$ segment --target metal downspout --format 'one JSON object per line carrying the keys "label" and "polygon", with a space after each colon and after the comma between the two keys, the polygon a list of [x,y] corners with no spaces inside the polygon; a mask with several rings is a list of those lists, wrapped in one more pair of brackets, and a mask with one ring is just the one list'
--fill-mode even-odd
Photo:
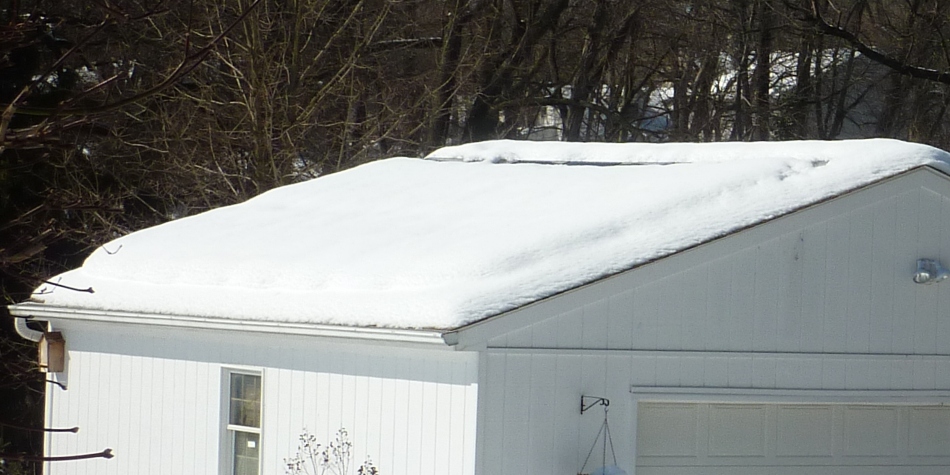
{"label": "metal downspout", "polygon": [[43,335],[43,332],[34,330],[28,327],[26,318],[18,317],[14,317],[14,325],[17,332],[22,338],[36,342],[38,342]]}

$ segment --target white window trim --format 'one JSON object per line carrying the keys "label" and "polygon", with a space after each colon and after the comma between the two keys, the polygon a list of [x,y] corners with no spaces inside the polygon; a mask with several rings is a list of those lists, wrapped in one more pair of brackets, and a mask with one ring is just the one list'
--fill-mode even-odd
{"label": "white window trim", "polygon": [[[263,368],[258,368],[231,366],[222,367],[221,378],[221,418],[219,466],[221,475],[233,475],[234,471],[233,461],[234,457],[234,441],[236,432],[253,433],[259,435],[258,450],[258,474],[263,474],[262,464],[263,460],[263,444],[262,430],[264,423],[264,416],[263,412],[264,402],[263,394],[265,385]],[[230,383],[232,374],[242,374],[260,377],[261,381],[260,428],[230,424]]]}

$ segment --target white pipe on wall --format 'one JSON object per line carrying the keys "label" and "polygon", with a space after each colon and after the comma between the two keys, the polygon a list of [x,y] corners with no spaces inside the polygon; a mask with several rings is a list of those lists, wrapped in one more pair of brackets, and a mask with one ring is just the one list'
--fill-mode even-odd
{"label": "white pipe on wall", "polygon": [[15,328],[18,334],[25,339],[37,342],[40,340],[43,335],[43,332],[34,330],[30,328],[27,324],[27,319],[18,317],[14,318],[14,322]]}

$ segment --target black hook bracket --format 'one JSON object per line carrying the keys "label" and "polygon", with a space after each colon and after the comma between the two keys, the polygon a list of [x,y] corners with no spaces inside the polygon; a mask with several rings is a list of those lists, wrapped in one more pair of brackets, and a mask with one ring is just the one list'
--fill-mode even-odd
{"label": "black hook bracket", "polygon": [[[580,413],[583,414],[588,410],[598,405],[602,405],[604,408],[606,410],[610,403],[608,399],[601,397],[586,396],[581,395]],[[588,402],[589,399],[592,402]]]}

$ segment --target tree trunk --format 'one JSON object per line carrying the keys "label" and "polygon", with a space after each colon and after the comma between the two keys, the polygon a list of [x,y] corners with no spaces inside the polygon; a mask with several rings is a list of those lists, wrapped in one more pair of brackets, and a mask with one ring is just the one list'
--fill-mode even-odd
{"label": "tree trunk", "polygon": [[434,147],[445,145],[448,138],[452,106],[457,87],[457,76],[462,50],[462,31],[472,15],[470,10],[462,7],[460,0],[456,0],[453,4],[454,8],[450,11],[451,17],[443,29],[441,54],[439,68],[439,83],[435,92],[431,125],[429,130],[428,145]]}
{"label": "tree trunk", "polygon": [[755,20],[758,30],[756,49],[756,60],[752,80],[752,92],[754,112],[752,116],[752,139],[760,141],[769,139],[771,135],[770,117],[771,113],[770,95],[771,77],[771,55],[773,39],[773,30],[774,16],[773,7],[768,0],[758,0],[755,6]]}

